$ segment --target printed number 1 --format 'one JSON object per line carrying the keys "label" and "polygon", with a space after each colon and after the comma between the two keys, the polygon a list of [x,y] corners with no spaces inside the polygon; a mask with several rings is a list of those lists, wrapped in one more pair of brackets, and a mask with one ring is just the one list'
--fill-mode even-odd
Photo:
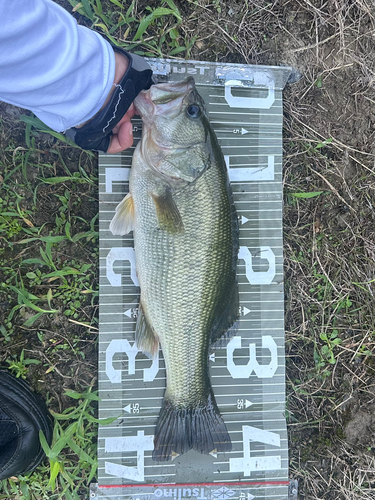
{"label": "printed number 1", "polygon": [[243,426],[243,458],[230,458],[230,472],[243,472],[244,476],[250,476],[252,471],[260,471],[281,469],[281,457],[279,456],[250,457],[250,441],[258,442],[274,446],[280,447],[280,436],[279,434],[249,426]]}

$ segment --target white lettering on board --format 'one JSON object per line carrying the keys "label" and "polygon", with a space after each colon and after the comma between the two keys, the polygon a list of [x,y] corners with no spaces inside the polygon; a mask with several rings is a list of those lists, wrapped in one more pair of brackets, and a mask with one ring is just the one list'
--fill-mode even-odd
{"label": "white lettering on board", "polygon": [[134,248],[130,247],[113,247],[109,252],[106,259],[106,275],[108,280],[113,287],[117,287],[121,286],[121,274],[115,273],[113,268],[115,261],[129,261],[131,269],[131,278],[135,286],[139,286],[138,278],[137,277],[136,272],[135,255]]}
{"label": "white lettering on board", "polygon": [[165,497],[166,498],[172,498],[175,500],[180,500],[183,498],[189,498],[194,497],[200,500],[205,500],[208,498],[205,492],[205,488],[158,488],[154,490],[153,495],[157,498]]}
{"label": "white lettering on board", "polygon": [[117,168],[109,167],[105,168],[105,172],[106,188],[105,192],[109,194],[113,192],[112,188],[113,182],[125,182],[129,180],[130,168],[123,167]]}
{"label": "white lettering on board", "polygon": [[254,167],[230,167],[230,159],[231,155],[224,155],[224,159],[228,170],[229,178],[231,182],[251,182],[266,181],[270,181],[274,180],[275,163],[275,159],[274,155],[267,155],[267,166],[265,167],[258,166]]}
{"label": "white lettering on board", "polygon": [[241,336],[236,336],[231,339],[227,346],[227,368],[233,379],[249,378],[253,371],[258,378],[272,378],[277,369],[278,365],[277,345],[272,337],[273,336],[266,335],[262,337],[262,349],[269,349],[271,356],[271,362],[267,365],[259,364],[256,358],[256,346],[253,342],[249,344],[249,362],[245,365],[236,365],[234,361],[234,350],[243,348],[241,344],[242,340]]}
{"label": "white lettering on board", "polygon": [[134,467],[130,467],[110,462],[105,461],[105,472],[110,475],[123,478],[130,479],[134,481],[143,482],[145,469],[144,462],[144,451],[153,451],[154,447],[153,440],[155,436],[145,436],[143,431],[138,431],[136,436],[124,436],[105,438],[105,453],[114,453],[136,451],[137,453],[137,465]]}
{"label": "white lettering on board", "polygon": [[244,476],[250,476],[252,471],[257,471],[276,470],[281,469],[281,456],[273,456],[251,457],[250,441],[263,443],[269,445],[279,447],[281,442],[279,434],[249,426],[242,426],[243,434],[243,458],[230,458],[230,472],[243,472]]}
{"label": "white lettering on board", "polygon": [[189,74],[197,74],[198,70],[200,75],[204,75],[205,71],[205,70],[209,70],[209,67],[201,66],[185,68],[187,67],[179,67],[173,66],[172,69],[173,73],[183,74],[187,72]]}
{"label": "white lettering on board", "polygon": [[261,259],[267,260],[269,264],[268,271],[253,271],[253,258],[249,248],[244,246],[240,246],[238,258],[245,261],[245,273],[248,280],[252,285],[259,284],[271,284],[276,273],[276,261],[275,256],[273,252],[270,247],[266,246],[260,246]]}
{"label": "white lettering on board", "polygon": [[[113,365],[113,359],[116,353],[125,353],[128,358],[128,362],[127,375],[135,375],[135,370],[136,356],[140,352],[135,343],[132,346],[127,339],[113,339],[110,343],[106,350],[106,374],[111,383],[121,383],[121,369],[115,369]],[[143,381],[148,382],[152,382],[155,378],[159,370],[159,356],[157,352],[156,358],[152,360],[151,367],[143,369]]]}

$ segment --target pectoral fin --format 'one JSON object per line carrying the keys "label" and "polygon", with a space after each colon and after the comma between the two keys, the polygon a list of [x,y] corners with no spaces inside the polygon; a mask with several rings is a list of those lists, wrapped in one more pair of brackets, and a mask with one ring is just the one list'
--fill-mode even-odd
{"label": "pectoral fin", "polygon": [[109,228],[113,235],[123,235],[127,234],[134,229],[134,202],[132,197],[129,192],[126,196],[119,204],[116,208],[116,212],[114,217],[111,222]]}
{"label": "pectoral fin", "polygon": [[137,347],[143,352],[151,358],[154,359],[158,350],[159,346],[159,340],[154,331],[152,327],[149,323],[147,319],[143,310],[142,303],[140,302],[135,334],[135,338]]}
{"label": "pectoral fin", "polygon": [[184,228],[182,218],[170,191],[171,190],[167,190],[161,195],[152,194],[153,199],[160,228],[163,229],[172,234],[177,233],[183,232]]}

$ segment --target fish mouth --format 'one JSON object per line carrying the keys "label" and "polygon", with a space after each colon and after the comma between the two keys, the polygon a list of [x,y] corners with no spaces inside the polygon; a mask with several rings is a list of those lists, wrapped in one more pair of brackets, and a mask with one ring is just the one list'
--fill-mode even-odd
{"label": "fish mouth", "polygon": [[151,101],[155,104],[164,104],[178,98],[186,95],[195,89],[195,83],[194,78],[190,77],[182,81],[176,82],[172,82],[157,84],[152,86],[149,90],[149,97]]}
{"label": "fish mouth", "polygon": [[137,111],[142,119],[151,117],[156,114],[160,114],[161,106],[163,111],[162,114],[170,116],[171,115],[179,112],[186,96],[195,90],[195,83],[194,78],[189,77],[183,81],[177,82],[171,82],[156,84],[152,85],[148,90],[142,91],[139,93],[134,102]]}

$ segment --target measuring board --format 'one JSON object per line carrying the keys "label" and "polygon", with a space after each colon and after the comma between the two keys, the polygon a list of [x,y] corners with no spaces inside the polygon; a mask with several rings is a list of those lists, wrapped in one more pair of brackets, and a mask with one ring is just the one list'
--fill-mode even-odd
{"label": "measuring board", "polygon": [[[118,417],[112,424],[99,426],[98,453],[98,483],[91,486],[91,498],[114,500],[196,499],[200,500],[227,499],[288,499],[288,451],[285,416],[285,387],[282,210],[282,90],[292,68],[151,59],[150,64],[159,81],[180,81],[190,75],[194,77],[198,91],[205,100],[210,120],[220,143],[228,170],[240,224],[240,244],[238,270],[240,301],[240,319],[238,331],[226,344],[211,348],[209,359],[211,380],[217,403],[231,437],[233,447],[232,452],[202,455],[192,450],[170,462],[159,463],[152,461],[153,435],[164,393],[166,377],[162,352],[153,361],[137,349],[134,338],[139,296],[139,288],[136,274],[132,235],[114,236],[109,232],[109,224],[114,215],[116,207],[128,191],[128,179],[134,147],[117,155],[99,155],[100,208],[100,324],[99,345],[99,418]],[[135,145],[141,137],[142,121],[134,120]]]}

